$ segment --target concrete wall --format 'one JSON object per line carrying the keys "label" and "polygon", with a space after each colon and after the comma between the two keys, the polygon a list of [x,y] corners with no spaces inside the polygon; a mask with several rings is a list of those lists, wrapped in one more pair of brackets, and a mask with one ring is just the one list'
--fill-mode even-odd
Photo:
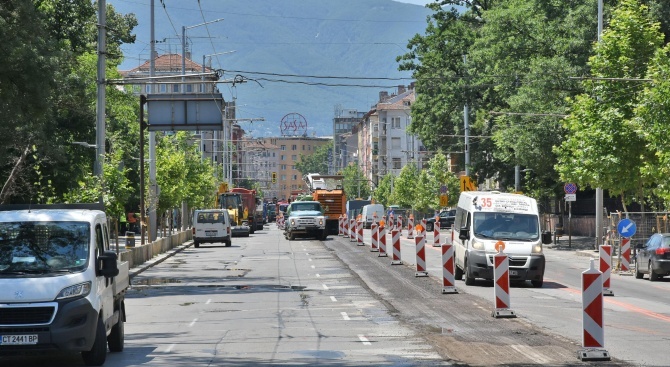
{"label": "concrete wall", "polygon": [[138,239],[135,240],[137,246],[126,251],[120,254],[120,261],[128,261],[130,268],[138,266],[153,258],[153,257],[177,247],[190,240],[192,240],[192,233],[191,229],[186,231],[181,232],[162,238],[160,238],[153,242],[142,246],[138,245]]}

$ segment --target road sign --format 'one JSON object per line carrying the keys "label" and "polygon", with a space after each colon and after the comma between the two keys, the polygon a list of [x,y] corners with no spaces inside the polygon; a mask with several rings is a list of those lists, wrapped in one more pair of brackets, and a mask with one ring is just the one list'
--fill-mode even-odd
{"label": "road sign", "polygon": [[460,186],[461,192],[466,191],[475,191],[475,186],[470,177],[468,176],[460,176]]}
{"label": "road sign", "polygon": [[577,188],[576,184],[572,183],[566,183],[564,186],[564,190],[566,194],[576,194],[577,190]]}
{"label": "road sign", "polygon": [[617,226],[617,230],[619,234],[623,237],[629,238],[633,236],[636,232],[636,223],[631,220],[627,218],[625,218],[620,221]]}
{"label": "road sign", "polygon": [[439,199],[440,199],[439,205],[442,207],[444,207],[448,206],[448,195],[444,194],[442,194]]}
{"label": "road sign", "polygon": [[576,194],[566,194],[565,197],[565,201],[576,201]]}
{"label": "road sign", "polygon": [[440,194],[446,194],[447,192],[447,186],[445,185],[441,185],[440,190]]}

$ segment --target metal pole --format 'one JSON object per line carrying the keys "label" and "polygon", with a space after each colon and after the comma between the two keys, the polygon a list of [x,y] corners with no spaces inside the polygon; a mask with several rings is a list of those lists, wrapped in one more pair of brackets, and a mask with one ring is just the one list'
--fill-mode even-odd
{"label": "metal pole", "polygon": [[[145,210],[145,192],[144,185],[145,187],[144,164],[144,108],[146,101],[146,96],[142,95],[140,97],[140,111],[139,115],[140,119],[140,130],[139,143],[140,149],[139,153],[140,167],[140,208],[141,214],[140,218],[143,222]],[[141,245],[145,245],[144,232],[144,228],[140,222],[140,229]]]}
{"label": "metal pole", "polygon": [[521,166],[517,165],[515,167],[515,192],[520,192],[520,167]]}
{"label": "metal pole", "polygon": [[[595,220],[596,224],[595,235],[596,236],[595,249],[598,249],[601,244],[603,216],[603,192],[602,188],[596,188],[596,215]],[[603,23],[603,0],[598,0],[598,39],[599,43],[602,39]]]}
{"label": "metal pole", "polygon": [[[97,78],[97,90],[96,133],[96,155],[94,173],[102,182],[103,174],[103,170],[102,166],[105,150],[105,132],[106,128],[105,113],[105,82],[106,60],[106,0],[100,0],[98,3],[99,22],[98,27],[98,49]],[[100,198],[102,201],[102,192]]]}
{"label": "metal pole", "polygon": [[[464,146],[465,166],[465,175],[468,176],[470,175],[470,162],[469,139],[469,134],[470,130],[469,123],[469,110],[467,101],[464,106],[464,140],[465,148]],[[467,61],[467,56],[463,55],[464,65]]]}

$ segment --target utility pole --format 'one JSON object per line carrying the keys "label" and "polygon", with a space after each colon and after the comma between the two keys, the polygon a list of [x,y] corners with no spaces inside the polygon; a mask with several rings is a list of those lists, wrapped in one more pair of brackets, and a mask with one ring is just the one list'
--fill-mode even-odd
{"label": "utility pole", "polygon": [[[98,48],[97,77],[96,132],[96,155],[94,173],[102,182],[103,174],[103,163],[105,151],[105,133],[106,127],[105,114],[106,92],[105,87],[106,83],[105,79],[106,63],[106,0],[100,0],[98,3]],[[100,196],[100,201],[102,201],[102,192]]]}
{"label": "utility pole", "polygon": [[[603,192],[602,188],[597,187],[596,190],[596,205],[595,212],[596,210],[595,225],[596,225],[595,234],[596,238],[595,249],[599,249],[602,240],[603,218]],[[602,42],[603,22],[603,0],[598,0],[598,42]]]}
{"label": "utility pole", "polygon": [[[470,130],[469,125],[469,110],[468,105],[466,100],[464,107],[464,141],[465,147],[464,145],[465,151],[464,149],[465,157],[465,175],[468,176],[470,175],[470,162],[469,139],[469,134]],[[467,61],[467,56],[463,55],[464,66]]]}

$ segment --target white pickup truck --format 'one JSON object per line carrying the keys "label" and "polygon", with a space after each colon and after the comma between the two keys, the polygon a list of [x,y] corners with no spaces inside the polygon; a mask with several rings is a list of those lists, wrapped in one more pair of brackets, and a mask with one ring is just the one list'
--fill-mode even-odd
{"label": "white pickup truck", "polygon": [[107,219],[102,206],[98,204],[60,205],[0,206],[0,354],[29,353],[36,350],[50,350],[80,352],[85,365],[98,366],[105,363],[108,345],[111,352],[123,351],[125,313],[124,296],[129,284],[129,270],[127,262],[118,262],[116,252],[108,250],[110,242]]}

